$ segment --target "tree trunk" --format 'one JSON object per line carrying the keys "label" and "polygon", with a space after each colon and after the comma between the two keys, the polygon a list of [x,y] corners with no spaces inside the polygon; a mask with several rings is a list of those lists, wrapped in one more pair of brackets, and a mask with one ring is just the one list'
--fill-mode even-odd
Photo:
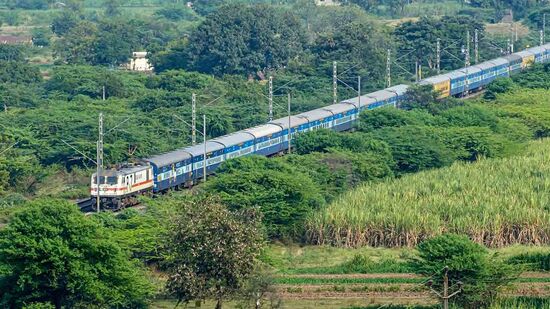
{"label": "tree trunk", "polygon": [[220,298],[218,298],[215,309],[222,309],[222,299]]}

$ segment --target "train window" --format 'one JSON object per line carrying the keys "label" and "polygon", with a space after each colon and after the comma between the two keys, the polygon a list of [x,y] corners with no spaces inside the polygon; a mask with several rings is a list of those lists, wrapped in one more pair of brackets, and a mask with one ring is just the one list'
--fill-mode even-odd
{"label": "train window", "polygon": [[111,185],[116,184],[117,184],[118,181],[116,176],[109,176],[111,177],[107,177],[107,184]]}

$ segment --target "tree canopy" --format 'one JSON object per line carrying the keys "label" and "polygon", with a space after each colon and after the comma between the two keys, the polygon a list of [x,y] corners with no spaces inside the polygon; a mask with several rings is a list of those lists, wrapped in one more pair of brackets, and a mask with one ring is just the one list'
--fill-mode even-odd
{"label": "tree canopy", "polygon": [[454,284],[460,281],[463,285],[463,291],[449,301],[457,304],[463,308],[485,308],[491,305],[502,290],[513,280],[517,277],[517,272],[510,266],[492,256],[485,247],[473,242],[466,237],[453,234],[444,234],[422,242],[418,246],[419,258],[413,261],[416,272],[433,277],[435,289],[442,290],[444,269],[448,266],[448,274],[450,282]]}
{"label": "tree canopy", "polygon": [[262,234],[258,228],[260,220],[259,214],[252,209],[232,213],[214,197],[204,197],[185,204],[175,221],[173,227],[166,240],[167,260],[165,261],[169,275],[166,289],[181,302],[188,302],[192,300],[201,300],[208,297],[215,299],[217,303],[216,307],[221,309],[223,300],[230,295],[237,293],[255,269],[255,260],[259,255],[262,242]]}
{"label": "tree canopy", "polygon": [[151,291],[150,285],[144,278],[140,270],[108,236],[99,224],[83,216],[72,203],[56,200],[40,200],[32,203],[13,216],[8,225],[0,231],[0,303],[4,307],[19,307],[32,302],[48,302],[58,308],[90,304],[118,307],[142,307]]}
{"label": "tree canopy", "polygon": [[[166,60],[158,60],[163,64],[162,69],[186,68],[217,75],[230,74],[242,74],[255,76],[256,74],[270,69],[283,67],[291,59],[300,55],[304,48],[305,38],[301,23],[295,15],[287,11],[282,12],[270,6],[259,5],[253,6],[229,5],[209,15],[190,36],[187,40],[180,42],[184,45],[183,52],[179,52],[181,47],[174,48],[174,57],[170,51],[163,56]],[[166,59],[170,59],[169,63]]]}

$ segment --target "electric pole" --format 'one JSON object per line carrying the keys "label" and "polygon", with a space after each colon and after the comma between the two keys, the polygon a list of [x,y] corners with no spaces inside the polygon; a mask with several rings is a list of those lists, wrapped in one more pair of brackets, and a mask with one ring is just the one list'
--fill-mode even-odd
{"label": "electric pole", "polygon": [[466,34],[466,41],[465,58],[465,67],[469,67],[470,65],[470,31],[468,30]]}
{"label": "electric pole", "polygon": [[387,52],[386,71],[386,85],[387,87],[391,87],[391,49],[388,49]]}
{"label": "electric pole", "polygon": [[361,76],[358,76],[358,87],[357,91],[358,99],[358,110],[362,109],[361,108]]}
{"label": "electric pole", "polygon": [[427,285],[434,294],[435,294],[442,300],[444,309],[448,309],[449,303],[449,299],[450,299],[455,296],[461,292],[462,292],[462,282],[457,282],[458,290],[450,294],[449,293],[449,286],[448,269],[447,265],[444,269],[443,286],[443,293],[441,293],[432,288],[433,284],[432,280],[427,281]]}
{"label": "electric pole", "polygon": [[97,192],[96,205],[98,214],[100,211],[100,185],[101,177],[100,175],[102,171],[103,165],[103,139],[104,135],[103,120],[103,113],[99,112],[98,131],[97,151],[96,166],[96,174]]}
{"label": "electric pole", "polygon": [[543,30],[538,31],[540,32],[540,44],[541,46],[545,44],[544,43]]}
{"label": "electric pole", "polygon": [[288,95],[288,153],[291,154],[291,96],[289,92]]}
{"label": "electric pole", "polygon": [[104,85],[102,88],[102,100],[105,101],[106,99],[106,89]]}
{"label": "electric pole", "polygon": [[440,65],[441,51],[440,38],[437,38],[436,49],[436,63],[437,73],[440,74]]}
{"label": "electric pole", "polygon": [[194,92],[192,95],[192,118],[191,122],[192,138],[192,145],[195,145],[196,143],[196,95]]}
{"label": "electric pole", "polygon": [[415,65],[415,81],[418,82],[419,80],[419,65],[418,60],[416,60]]}
{"label": "electric pole", "polygon": [[546,30],[545,32],[546,22],[546,13],[544,13],[543,16],[543,23],[542,27],[543,35],[543,39],[542,41],[544,45],[545,43],[545,34]]}
{"label": "electric pole", "polygon": [[207,165],[207,157],[206,130],[206,117],[207,116],[203,115],[203,143],[204,147],[203,164],[203,181],[206,182]]}
{"label": "electric pole", "polygon": [[272,121],[273,119],[273,80],[272,76],[269,76],[269,121]]}
{"label": "electric pole", "polygon": [[479,62],[479,46],[478,33],[478,29],[475,29],[474,34],[474,51],[475,63],[478,64]]}
{"label": "electric pole", "polygon": [[335,60],[333,63],[333,104],[336,104],[337,102],[337,63]]}

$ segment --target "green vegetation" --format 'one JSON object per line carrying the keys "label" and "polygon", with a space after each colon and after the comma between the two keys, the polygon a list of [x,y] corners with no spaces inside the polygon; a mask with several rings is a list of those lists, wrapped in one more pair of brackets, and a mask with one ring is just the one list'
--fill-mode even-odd
{"label": "green vegetation", "polygon": [[58,308],[69,306],[84,306],[91,303],[101,306],[128,307],[139,308],[145,306],[145,301],[152,293],[152,285],[145,280],[141,269],[130,260],[102,226],[92,219],[86,218],[70,203],[56,200],[45,200],[30,204],[23,210],[14,215],[7,226],[0,230],[0,304],[4,307],[19,308],[31,303],[49,304]]}
{"label": "green vegetation", "polygon": [[550,252],[546,252],[540,251],[542,252],[536,252],[524,253],[514,256],[509,259],[509,263],[523,266],[526,269],[534,271],[550,271]]}
{"label": "green vegetation", "polygon": [[[384,87],[386,51],[391,49],[393,83],[410,82],[415,62],[419,59],[424,77],[435,74],[435,38],[441,38],[443,71],[461,67],[466,31],[479,30],[481,61],[498,56],[509,35],[497,36],[485,30],[485,21],[498,21],[509,7],[535,34],[548,7],[520,1],[452,1],[350,0],[337,7],[316,6],[311,0],[196,0],[191,8],[183,1],[145,0],[14,0],[0,0],[0,34],[32,37],[33,46],[0,45],[0,305],[15,308],[106,307],[129,308],[157,307],[149,302],[153,296],[188,302],[200,299],[218,307],[230,297],[240,307],[262,306],[281,307],[279,294],[298,298],[312,292],[320,294],[425,293],[424,278],[410,273],[423,270],[427,276],[449,263],[453,278],[465,281],[468,291],[460,301],[471,306],[485,305],[494,296],[472,282],[490,276],[507,283],[510,277],[497,271],[513,266],[519,270],[548,271],[548,248],[513,247],[500,250],[498,257],[462,238],[431,238],[450,231],[466,235],[478,243],[495,248],[516,243],[540,245],[549,243],[546,172],[547,142],[530,142],[550,135],[550,65],[538,66],[510,79],[499,80],[488,87],[483,99],[464,101],[455,99],[437,100],[438,94],[421,87],[412,87],[400,110],[385,108],[364,113],[353,132],[340,133],[324,130],[296,136],[294,154],[277,158],[249,157],[226,162],[208,182],[185,192],[172,192],[160,197],[141,199],[143,207],[85,217],[68,201],[87,196],[97,133],[97,113],[106,115],[105,158],[108,166],[153,155],[190,144],[191,95],[198,94],[198,113],[207,115],[207,139],[266,122],[268,113],[267,77],[275,77],[275,118],[287,116],[282,97],[291,92],[293,114],[332,103],[331,79],[334,61],[338,62],[338,100],[356,95],[357,76],[362,76],[361,94]],[[123,70],[133,51],[147,51],[155,72],[143,74]],[[536,282],[543,286],[550,278],[531,276],[516,280],[523,294],[527,283]],[[515,43],[516,49],[539,42],[536,35],[524,35]],[[507,306],[528,306],[524,299],[502,300]],[[259,249],[265,240],[287,244]],[[306,243],[321,243],[333,246],[298,247]],[[402,247],[406,249],[369,248],[365,245]],[[534,299],[531,306],[545,306],[546,302]],[[174,306],[170,299],[158,307]],[[442,246],[453,254],[439,254]],[[424,265],[409,262],[420,258]]]}
{"label": "green vegetation", "polygon": [[434,171],[422,172],[385,183],[361,186],[312,216],[308,221],[308,242],[321,244],[325,243],[343,246],[413,246],[422,240],[448,231],[467,235],[477,242],[492,246],[503,246],[516,243],[533,244],[543,244],[548,242],[549,235],[545,193],[546,188],[545,171],[548,152],[548,141],[533,143],[527,156],[492,160],[484,160],[474,165],[468,164],[456,164],[450,167]]}
{"label": "green vegetation", "polygon": [[172,226],[167,237],[165,252],[166,256],[165,264],[169,275],[167,285],[167,292],[177,298],[179,302],[187,303],[193,300],[202,300],[209,298],[217,300],[216,309],[222,309],[222,301],[228,297],[236,294],[254,270],[255,260],[260,252],[262,235],[258,229],[259,219],[253,211],[246,211],[239,213],[231,213],[225,206],[215,199],[206,198],[184,205]]}
{"label": "green vegetation", "polygon": [[413,261],[416,272],[430,277],[436,290],[441,290],[444,280],[442,274],[447,275],[451,287],[457,285],[463,291],[449,301],[463,308],[484,308],[493,304],[498,296],[509,283],[517,278],[519,271],[490,255],[486,248],[470,240],[466,237],[453,234],[444,234],[422,242],[418,246],[419,257]]}

